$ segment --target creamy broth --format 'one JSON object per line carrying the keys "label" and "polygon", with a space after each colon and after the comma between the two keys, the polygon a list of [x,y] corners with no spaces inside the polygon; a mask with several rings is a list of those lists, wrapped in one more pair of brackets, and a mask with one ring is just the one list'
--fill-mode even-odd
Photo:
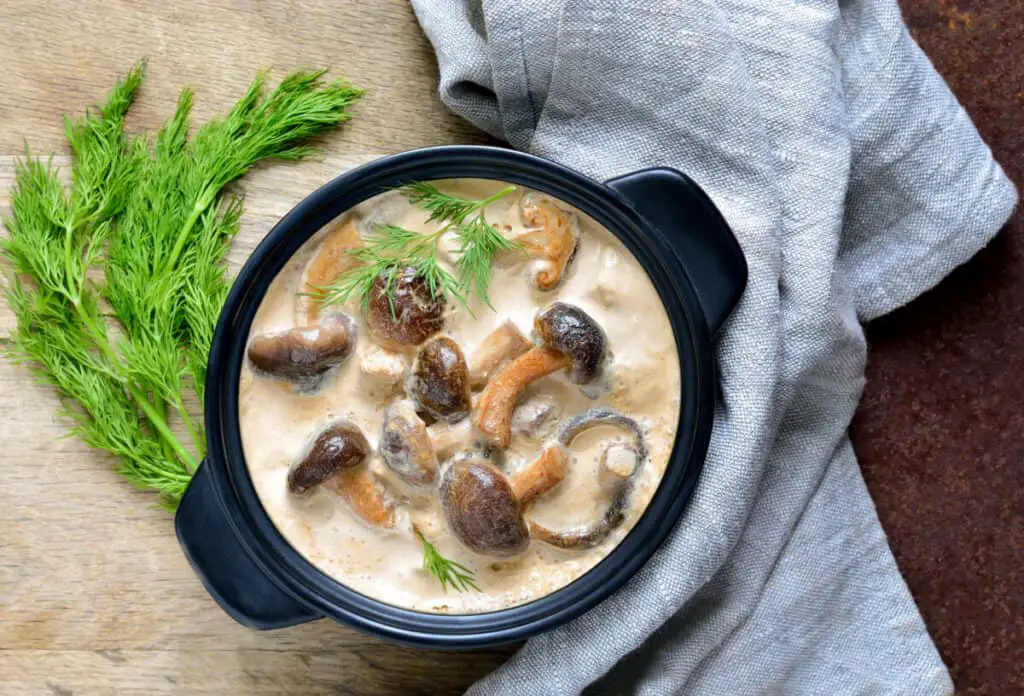
{"label": "creamy broth", "polygon": [[[596,407],[611,408],[634,419],[643,427],[647,448],[626,507],[624,520],[601,544],[589,549],[561,549],[533,538],[524,552],[511,558],[490,557],[469,551],[450,531],[438,498],[437,483],[415,487],[398,478],[376,454],[384,410],[403,395],[403,380],[394,376],[410,366],[415,348],[400,354],[383,349],[372,338],[356,298],[341,308],[355,320],[357,338],[352,354],[323,378],[316,390],[302,390],[290,382],[260,374],[247,359],[240,380],[240,425],[247,465],[264,508],[288,542],[323,572],[356,591],[392,605],[433,613],[476,613],[502,609],[535,600],[573,582],[607,555],[623,538],[647,506],[663,474],[672,449],[679,415],[681,378],[673,331],[657,293],[641,266],[616,237],[588,217],[559,202],[560,208],[576,216],[580,234],[575,254],[556,289],[540,292],[531,281],[540,263],[519,252],[503,252],[495,262],[489,290],[493,311],[473,295],[468,310],[455,302],[448,302],[443,332],[458,343],[468,360],[485,337],[508,319],[530,338],[535,314],[556,300],[580,307],[602,327],[608,343],[600,381],[584,388],[570,381],[565,369],[533,382],[520,399],[513,423],[520,424],[541,411],[550,417],[538,434],[516,426],[499,465],[510,476],[534,460],[563,421]],[[288,491],[288,472],[325,426],[341,417],[360,427],[373,450],[368,466],[397,512],[395,529],[382,530],[364,524],[329,486],[319,486],[299,496]],[[610,495],[599,485],[598,456],[609,441],[625,440],[623,430],[603,425],[585,431],[573,441],[565,480],[527,505],[525,516],[553,530],[577,527],[601,518]],[[320,248],[329,225],[303,246],[273,282],[256,315],[249,337],[302,325],[303,273]],[[418,231],[437,230],[424,211],[393,191],[365,202],[335,221],[356,220],[363,235],[376,223],[394,224]],[[443,591],[439,581],[422,569],[423,546],[413,531],[413,523],[443,556],[471,568],[481,591]],[[525,231],[519,208],[524,191],[518,190],[486,207],[487,220],[513,240]],[[506,185],[493,181],[461,180],[438,183],[442,189],[469,198],[485,198]],[[455,429],[471,442],[475,437],[468,418]],[[450,263],[454,243],[444,238],[442,261]]]}

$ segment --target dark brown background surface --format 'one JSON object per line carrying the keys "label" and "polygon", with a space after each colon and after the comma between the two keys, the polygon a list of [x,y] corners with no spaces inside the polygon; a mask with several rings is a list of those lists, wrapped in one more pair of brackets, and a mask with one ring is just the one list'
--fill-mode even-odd
{"label": "dark brown background surface", "polygon": [[[931,292],[905,308],[869,326],[868,388],[851,433],[865,476],[897,560],[960,694],[1024,694],[1024,215],[1018,212],[993,244]],[[950,0],[900,0],[910,30],[971,115],[1008,175],[1020,188],[1024,182],[1024,1],[1000,0],[955,3]]]}
{"label": "dark brown background surface", "polygon": [[[0,694],[23,696],[206,694],[458,694],[507,658],[513,648],[455,654],[397,648],[325,621],[268,633],[243,629],[216,608],[177,548],[169,516],[112,474],[113,462],[74,440],[58,439],[66,430],[49,390],[34,385],[25,369],[0,361],[0,443]],[[853,430],[856,445],[898,561],[961,693],[1024,695],[1024,223],[1019,214],[997,242],[928,296],[871,327],[867,393]],[[326,161],[260,168],[246,179],[246,217],[230,261],[235,269],[273,223],[307,192],[344,169],[378,155],[427,145],[478,140],[480,135],[445,111],[436,98],[437,66],[405,0],[177,0],[109,0],[67,3],[0,0],[0,214],[5,212],[14,159],[28,142],[37,152],[66,153],[59,116],[100,100],[117,75],[141,55],[150,56],[149,76],[132,116],[132,128],[155,129],[170,110],[183,83],[197,87],[196,117],[203,119],[228,107],[260,67],[273,66],[276,75],[303,65],[329,65],[372,90],[350,127],[328,141]],[[902,0],[911,29],[966,106],[1012,179],[1024,184],[1024,0]],[[10,328],[12,318],[0,302],[0,335]],[[39,470],[60,472],[42,481]]]}

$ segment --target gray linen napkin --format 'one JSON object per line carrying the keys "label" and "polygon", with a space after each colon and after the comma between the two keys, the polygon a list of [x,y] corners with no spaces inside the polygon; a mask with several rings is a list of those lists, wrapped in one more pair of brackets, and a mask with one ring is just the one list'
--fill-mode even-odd
{"label": "gray linen napkin", "polygon": [[737,234],[750,265],[749,289],[719,339],[722,396],[706,467],[690,507],[667,543],[627,586],[576,622],[530,641],[511,661],[470,690],[475,694],[676,693],[699,694],[934,694],[951,692],[953,686],[891,555],[846,434],[863,387],[866,349],[861,323],[912,300],[981,248],[1008,218],[1017,196],[964,112],[905,29],[895,0],[522,0],[413,0],[418,18],[438,54],[442,98],[451,109],[498,138],[601,179],[644,167],[668,165],[688,173],[707,190]]}

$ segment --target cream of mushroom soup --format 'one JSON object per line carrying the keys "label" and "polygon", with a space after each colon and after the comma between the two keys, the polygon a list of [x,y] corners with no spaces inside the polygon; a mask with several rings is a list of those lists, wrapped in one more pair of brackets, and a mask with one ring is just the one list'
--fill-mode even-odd
{"label": "cream of mushroom soup", "polygon": [[[681,377],[673,332],[659,296],[642,267],[615,236],[582,213],[545,195],[492,180],[436,181],[439,190],[470,200],[493,200],[482,209],[489,223],[516,247],[496,252],[486,293],[490,306],[475,292],[466,293],[465,303],[426,282],[415,267],[398,269],[364,293],[335,304],[321,303],[322,292],[369,261],[353,251],[380,237],[382,226],[436,239],[436,263],[458,278],[461,244],[414,198],[390,191],[349,210],[311,238],[271,284],[252,325],[240,389],[240,427],[247,465],[264,509],[290,544],[323,572],[356,591],[388,604],[425,612],[460,614],[499,610],[541,598],[585,574],[622,540],[651,500],[671,455],[679,417]],[[463,567],[478,588],[445,586],[424,567],[425,542],[440,556]]]}

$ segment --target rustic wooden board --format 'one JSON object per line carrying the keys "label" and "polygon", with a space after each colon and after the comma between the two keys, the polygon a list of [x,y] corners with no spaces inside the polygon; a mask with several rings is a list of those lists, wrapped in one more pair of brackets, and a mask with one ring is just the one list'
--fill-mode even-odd
{"label": "rustic wooden board", "polygon": [[[262,633],[239,627],[217,608],[183,558],[174,537],[171,517],[112,473],[112,461],[64,435],[54,398],[22,369],[0,361],[0,442],[4,448],[0,481],[0,694],[68,696],[72,694],[455,694],[505,660],[512,649],[465,653],[442,653],[394,647],[325,621],[286,630]],[[228,108],[260,68],[272,67],[277,75],[299,67],[324,65],[372,90],[350,128],[327,139],[323,161],[263,166],[245,180],[247,214],[230,262],[236,268],[279,216],[310,191],[342,171],[381,154],[432,144],[483,141],[480,133],[446,113],[436,97],[436,66],[409,8],[400,0],[373,3],[260,1],[35,3],[30,0],[7,0],[0,5],[0,208],[5,214],[14,160],[27,144],[35,151],[65,153],[60,116],[99,101],[114,79],[143,54],[149,57],[149,76],[130,122],[133,128],[155,129],[171,109],[183,83],[197,88],[196,116],[202,119]],[[0,308],[0,334],[11,328],[10,313]]]}

